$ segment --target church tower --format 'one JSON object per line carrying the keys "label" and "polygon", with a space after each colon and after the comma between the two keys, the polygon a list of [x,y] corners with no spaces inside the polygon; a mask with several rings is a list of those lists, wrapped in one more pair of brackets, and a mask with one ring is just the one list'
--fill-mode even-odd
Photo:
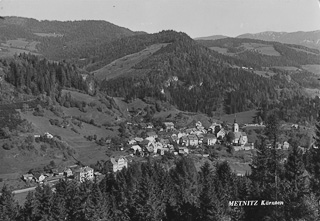
{"label": "church tower", "polygon": [[239,126],[236,121],[236,117],[235,116],[233,127],[233,132],[239,132]]}

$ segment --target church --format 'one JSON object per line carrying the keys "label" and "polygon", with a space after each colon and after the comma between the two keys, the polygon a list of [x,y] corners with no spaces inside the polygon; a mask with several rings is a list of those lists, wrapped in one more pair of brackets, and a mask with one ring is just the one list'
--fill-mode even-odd
{"label": "church", "polygon": [[232,130],[233,131],[228,133],[233,133],[234,135],[233,144],[237,145],[241,145],[241,146],[245,145],[248,141],[248,138],[245,132],[240,132],[239,130],[239,126],[235,118]]}

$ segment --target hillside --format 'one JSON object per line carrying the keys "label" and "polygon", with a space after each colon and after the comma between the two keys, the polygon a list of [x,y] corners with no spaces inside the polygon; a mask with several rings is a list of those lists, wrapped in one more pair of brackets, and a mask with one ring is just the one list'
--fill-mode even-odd
{"label": "hillside", "polygon": [[[76,61],[84,57],[83,53],[88,48],[94,48],[102,43],[126,36],[130,36],[143,33],[139,32],[136,33],[126,28],[120,27],[108,22],[104,21],[82,20],[84,21],[67,21],[63,22],[59,21],[39,21],[35,19],[18,17],[5,17],[5,20],[0,20],[0,34],[1,56],[12,55],[11,51],[18,50],[25,50],[25,52],[29,52],[38,53],[44,55],[46,58],[54,60],[69,59]],[[15,51],[18,53],[21,51]]]}
{"label": "hillside", "polygon": [[289,32],[276,32],[270,31],[253,34],[245,34],[237,36],[237,38],[245,38],[262,40],[267,41],[272,41],[284,43],[289,44],[294,44],[301,45],[312,48],[320,49],[320,30],[316,30],[318,31],[301,32],[303,31],[287,33]]}
{"label": "hillside", "polygon": [[228,36],[220,35],[211,35],[213,36],[202,37],[198,37],[193,40],[215,40],[219,39],[228,38]]}
{"label": "hillside", "polygon": [[[217,111],[231,113],[248,110],[259,106],[261,101],[267,98],[271,100],[278,100],[287,95],[279,86],[287,83],[286,88],[290,90],[291,96],[301,94],[297,85],[284,82],[286,79],[278,80],[262,78],[251,72],[240,67],[252,64],[258,69],[261,68],[261,63],[248,62],[239,58],[222,55],[206,48],[197,43],[183,33],[177,33],[172,31],[168,31],[150,36],[153,39],[158,39],[158,42],[164,42],[171,43],[151,54],[138,63],[130,67],[130,73],[118,75],[116,75],[117,71],[112,72],[112,64],[104,68],[109,69],[113,77],[102,82],[101,89],[111,96],[115,96],[126,97],[128,100],[137,98],[152,97],[162,100],[166,100],[181,110],[206,113],[211,115]],[[130,56],[116,61],[117,66],[125,66],[125,61],[130,62]],[[145,36],[147,42],[151,41]],[[311,58],[317,58],[316,54]]]}

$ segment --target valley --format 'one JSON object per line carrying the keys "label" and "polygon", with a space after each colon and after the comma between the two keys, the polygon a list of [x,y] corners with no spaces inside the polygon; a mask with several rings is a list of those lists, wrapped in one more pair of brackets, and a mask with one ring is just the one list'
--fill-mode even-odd
{"label": "valley", "polygon": [[[293,182],[289,172],[298,171],[298,176],[308,180],[317,168],[314,164],[319,141],[320,77],[320,51],[309,44],[299,44],[271,33],[260,35],[245,35],[232,38],[217,36],[193,39],[185,33],[169,30],[151,34],[133,31],[104,21],[42,21],[18,17],[7,17],[0,27],[0,187],[6,190],[6,194],[16,193],[15,198],[22,207],[37,193],[47,191],[56,200],[68,196],[75,190],[74,196],[88,193],[87,199],[95,195],[106,208],[120,207],[106,203],[113,199],[116,205],[121,202],[132,210],[136,202],[146,205],[143,193],[148,193],[155,199],[163,199],[168,207],[168,214],[175,214],[179,199],[183,198],[185,205],[195,208],[202,195],[213,195],[227,203],[220,194],[237,197],[256,196],[248,190],[250,185],[260,185],[253,191],[267,193],[268,188],[276,188],[268,182],[277,176],[286,184]],[[298,161],[306,166],[297,168],[291,165]],[[170,191],[174,191],[173,198],[177,201],[169,203]]]}

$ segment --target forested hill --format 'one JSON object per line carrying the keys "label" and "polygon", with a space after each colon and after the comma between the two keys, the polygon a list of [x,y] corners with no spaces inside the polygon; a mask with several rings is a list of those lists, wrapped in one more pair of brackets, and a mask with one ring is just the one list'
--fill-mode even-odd
{"label": "forested hill", "polygon": [[126,28],[120,27],[108,22],[104,21],[82,20],[84,21],[39,21],[35,19],[18,17],[5,17],[5,20],[0,20],[0,35],[1,43],[7,43],[8,40],[25,39],[30,43],[37,42],[37,51],[45,56],[46,58],[55,60],[70,59],[74,57],[78,59],[82,57],[80,49],[84,50],[87,48],[92,48],[96,47],[103,42],[107,42],[119,38],[126,36],[130,36],[143,33],[139,32],[136,33]]}
{"label": "forested hill", "polygon": [[199,43],[211,49],[227,55],[235,57],[245,62],[249,61],[253,63],[256,67],[287,66],[291,66],[300,67],[301,65],[312,64],[320,64],[320,53],[318,49],[314,49],[299,45],[288,44],[284,44],[277,42],[270,42],[259,40],[250,39],[230,38],[223,38],[225,39],[211,40],[198,40]]}
{"label": "forested hill", "polygon": [[296,84],[288,82],[284,76],[277,76],[274,78],[265,78],[243,69],[238,68],[247,63],[236,58],[220,54],[209,49],[199,44],[183,33],[179,33],[172,31],[166,31],[155,35],[150,35],[151,38],[158,38],[158,42],[167,42],[167,45],[132,67],[130,74],[125,75],[102,82],[101,88],[107,92],[110,96],[122,96],[128,99],[141,98],[149,96],[168,101],[175,105],[182,110],[197,112],[198,111],[210,114],[214,111],[225,111],[228,113],[233,113],[259,107],[262,102],[267,102],[278,101],[284,98],[293,97],[301,93]]}

